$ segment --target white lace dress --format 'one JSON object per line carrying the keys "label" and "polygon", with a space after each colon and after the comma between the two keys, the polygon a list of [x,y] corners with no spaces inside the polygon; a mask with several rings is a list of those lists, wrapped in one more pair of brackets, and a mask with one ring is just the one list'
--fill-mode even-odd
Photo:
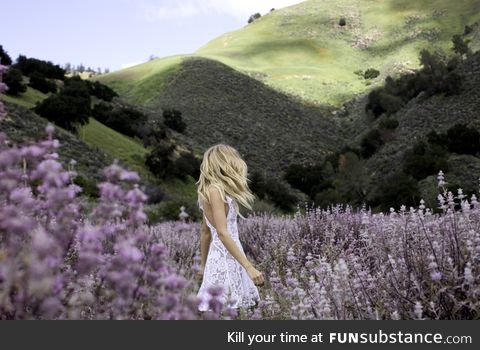
{"label": "white lace dress", "polygon": [[[208,291],[209,287],[216,286],[222,287],[223,293],[220,298],[224,305],[233,308],[247,308],[256,304],[259,300],[259,293],[257,288],[249,277],[246,271],[234,257],[227,250],[219,238],[216,230],[204,215],[206,223],[210,229],[212,236],[211,243],[209,249],[202,283],[198,293],[201,302],[199,306],[199,311],[207,311],[210,298]],[[226,196],[229,209],[227,215],[227,225],[228,231],[242,253],[244,251],[239,239],[237,223],[237,213],[235,209],[235,204],[232,198]],[[203,212],[203,206],[200,207]]]}

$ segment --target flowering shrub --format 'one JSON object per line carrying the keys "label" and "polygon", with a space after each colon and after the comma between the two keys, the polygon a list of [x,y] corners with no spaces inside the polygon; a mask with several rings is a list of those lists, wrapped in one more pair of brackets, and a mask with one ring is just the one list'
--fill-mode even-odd
{"label": "flowering shrub", "polygon": [[[47,126],[48,139],[36,144],[10,147],[4,134],[0,134],[0,319],[191,319],[198,318],[197,310],[198,300],[183,292],[188,283],[170,264],[167,247],[149,232],[145,224],[146,216],[143,210],[146,197],[136,184],[139,180],[138,174],[123,169],[115,163],[104,170],[106,181],[99,185],[100,197],[94,209],[87,212],[78,194],[82,189],[73,184],[75,161],[71,162],[69,170],[65,170],[57,158],[58,141],[53,138],[54,126]],[[212,312],[203,316],[209,318],[218,318],[223,311],[223,306],[213,305]],[[212,304],[218,304],[218,299],[212,298]],[[0,102],[0,110],[5,117],[3,106]],[[212,290],[212,294],[218,294],[217,290]]]}
{"label": "flowering shrub", "polygon": [[[329,210],[309,209],[305,215],[297,214],[293,219],[273,217],[267,215],[253,216],[240,223],[240,234],[246,251],[267,275],[267,285],[262,290],[263,297],[258,308],[245,316],[256,319],[477,319],[479,315],[480,206],[475,195],[468,201],[460,189],[457,196],[445,191],[438,197],[443,214],[437,215],[423,205],[409,210],[403,206],[398,212],[392,211],[388,214],[372,214],[365,210],[356,211],[338,206]],[[185,270],[194,263],[193,257],[198,243],[198,226],[192,224],[189,230],[185,224],[178,226],[169,223],[159,225],[151,229],[166,244],[176,247],[174,259]],[[438,181],[442,188],[445,183],[441,172]]]}

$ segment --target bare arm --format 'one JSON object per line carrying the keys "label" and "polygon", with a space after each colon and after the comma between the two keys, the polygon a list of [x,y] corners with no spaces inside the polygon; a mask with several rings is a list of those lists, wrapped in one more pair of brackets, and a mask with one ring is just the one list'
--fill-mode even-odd
{"label": "bare arm", "polygon": [[213,222],[219,238],[228,251],[246,270],[250,277],[256,284],[261,285],[264,283],[264,278],[262,273],[255,269],[255,268],[245,255],[238,247],[232,238],[227,228],[227,221],[224,203],[221,198],[220,193],[216,188],[212,187],[209,191],[210,197],[210,203],[209,203],[213,218]]}
{"label": "bare arm", "polygon": [[205,219],[204,219],[201,226],[200,245],[201,260],[200,265],[200,275],[203,275],[203,272],[205,267],[208,254],[209,247],[211,242],[211,233],[209,228],[206,224]]}

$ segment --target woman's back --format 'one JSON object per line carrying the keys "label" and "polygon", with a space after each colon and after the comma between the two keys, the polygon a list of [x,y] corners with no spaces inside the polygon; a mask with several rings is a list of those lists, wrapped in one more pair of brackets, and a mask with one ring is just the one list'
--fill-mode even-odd
{"label": "woman's back", "polygon": [[[201,207],[206,223],[209,228],[212,235],[212,241],[210,245],[202,283],[198,295],[202,300],[198,310],[205,311],[209,309],[209,298],[208,289],[214,286],[218,286],[222,287],[223,293],[221,297],[223,303],[229,307],[236,308],[242,307],[246,308],[255,305],[259,298],[259,293],[253,282],[249,277],[246,271],[232,255],[228,251],[220,239],[215,227],[207,217],[206,210],[202,204]],[[239,237],[237,222],[237,214],[234,201],[231,197],[226,196],[228,207],[226,216],[228,232],[235,243],[242,253],[244,253]],[[211,217],[211,212],[207,214]]]}

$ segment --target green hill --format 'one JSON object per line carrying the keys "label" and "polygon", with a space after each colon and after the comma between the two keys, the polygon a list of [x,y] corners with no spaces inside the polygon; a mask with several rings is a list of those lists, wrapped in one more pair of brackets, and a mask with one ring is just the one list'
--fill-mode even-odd
{"label": "green hill", "polygon": [[[383,73],[373,83],[382,83],[386,75],[418,67],[418,54],[421,49],[437,48],[450,49],[452,35],[463,32],[463,27],[480,19],[480,0],[426,0],[422,1],[404,0],[310,0],[297,5],[271,12],[253,23],[239,30],[222,35],[198,50],[194,55],[216,60],[262,81],[278,90],[292,94],[313,103],[339,105],[357,95],[365,92],[370,87],[354,73],[373,67]],[[102,80],[117,88],[135,102],[146,103],[153,100],[165,87],[165,82],[181,66],[181,57],[177,56],[151,62],[107,75]],[[346,26],[339,26],[340,18],[345,18]]]}
{"label": "green hill", "polygon": [[189,145],[200,153],[215,143],[225,142],[239,149],[245,156],[251,166],[257,169],[266,169],[277,171],[292,162],[308,162],[336,149],[342,145],[344,141],[338,122],[327,109],[314,106],[308,106],[287,95],[281,93],[217,61],[201,58],[190,58],[184,60],[179,70],[169,79],[160,95],[149,104],[150,108],[159,111],[166,108],[174,108],[182,111],[187,127],[185,135],[176,135],[180,143]]}

